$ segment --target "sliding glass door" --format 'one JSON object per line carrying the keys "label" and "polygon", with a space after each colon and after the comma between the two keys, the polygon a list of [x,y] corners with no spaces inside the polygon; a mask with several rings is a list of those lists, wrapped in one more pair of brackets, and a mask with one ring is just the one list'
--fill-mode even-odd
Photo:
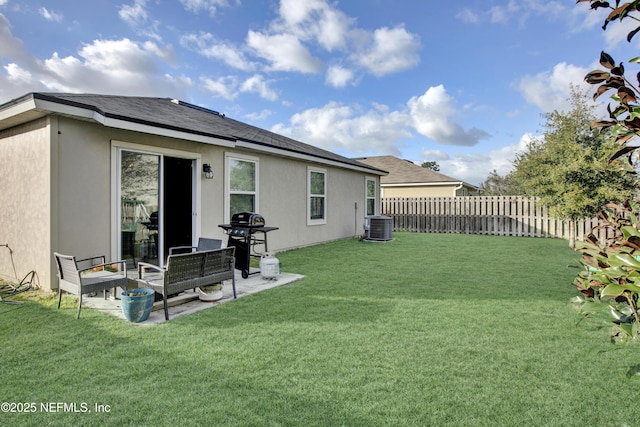
{"label": "sliding glass door", "polygon": [[196,159],[170,156],[162,153],[152,153],[120,148],[118,152],[118,196],[120,203],[118,217],[118,228],[120,232],[118,248],[120,259],[127,260],[130,267],[135,268],[139,260],[161,266],[172,246],[192,246],[195,233],[195,193],[194,188]]}

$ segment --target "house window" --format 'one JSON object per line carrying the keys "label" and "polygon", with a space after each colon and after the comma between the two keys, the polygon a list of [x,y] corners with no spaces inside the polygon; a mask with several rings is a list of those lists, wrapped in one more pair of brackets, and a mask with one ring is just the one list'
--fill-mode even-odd
{"label": "house window", "polygon": [[259,164],[257,158],[239,157],[230,155],[226,157],[227,185],[227,197],[228,215],[227,222],[233,214],[241,212],[258,212],[259,208],[258,203],[258,169]]}
{"label": "house window", "polygon": [[365,178],[366,186],[366,197],[365,201],[366,205],[366,215],[375,215],[376,209],[376,183],[375,179],[369,178]]}
{"label": "house window", "polygon": [[308,217],[307,221],[308,225],[326,224],[326,210],[327,206],[326,201],[326,169],[308,168]]}

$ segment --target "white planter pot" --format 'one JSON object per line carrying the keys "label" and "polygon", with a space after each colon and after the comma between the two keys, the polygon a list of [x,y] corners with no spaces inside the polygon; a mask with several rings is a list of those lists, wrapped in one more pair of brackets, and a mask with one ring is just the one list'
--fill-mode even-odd
{"label": "white planter pot", "polygon": [[198,290],[199,295],[199,299],[204,302],[213,302],[218,301],[223,298],[223,294],[222,285],[215,285],[217,286],[212,286],[200,288]]}

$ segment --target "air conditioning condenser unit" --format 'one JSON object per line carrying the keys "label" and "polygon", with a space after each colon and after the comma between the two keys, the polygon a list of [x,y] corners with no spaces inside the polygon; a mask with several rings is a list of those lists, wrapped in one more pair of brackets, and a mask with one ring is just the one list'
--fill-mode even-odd
{"label": "air conditioning condenser unit", "polygon": [[365,229],[366,233],[365,239],[375,241],[387,241],[392,240],[392,231],[393,225],[391,217],[383,216],[367,216],[365,219]]}

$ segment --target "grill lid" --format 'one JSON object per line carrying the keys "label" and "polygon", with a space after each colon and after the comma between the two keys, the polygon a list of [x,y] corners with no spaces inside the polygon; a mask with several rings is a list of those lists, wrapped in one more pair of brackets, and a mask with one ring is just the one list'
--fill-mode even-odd
{"label": "grill lid", "polygon": [[259,214],[251,212],[241,212],[232,215],[231,221],[231,225],[235,227],[261,227],[265,225],[265,221],[263,216]]}

